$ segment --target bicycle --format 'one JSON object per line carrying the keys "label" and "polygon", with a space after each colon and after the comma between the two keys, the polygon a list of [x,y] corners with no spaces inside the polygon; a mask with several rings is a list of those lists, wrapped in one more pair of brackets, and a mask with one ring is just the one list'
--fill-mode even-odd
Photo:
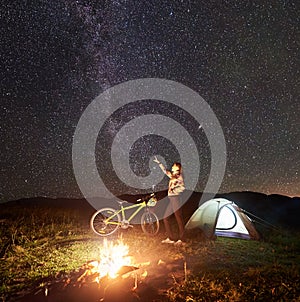
{"label": "bicycle", "polygon": [[[136,200],[141,203],[139,203],[124,207],[123,204],[127,201],[116,201],[119,203],[120,209],[118,210],[111,208],[103,208],[94,213],[90,220],[90,225],[92,229],[97,235],[104,236],[108,236],[116,232],[119,228],[126,229],[134,226],[130,225],[130,221],[144,208],[144,212],[141,217],[141,226],[142,230],[145,234],[153,236],[157,234],[159,230],[159,220],[156,214],[150,210],[150,207],[154,207],[157,203],[157,199],[153,193],[141,199]],[[127,220],[124,212],[135,208],[137,208],[131,215]]]}

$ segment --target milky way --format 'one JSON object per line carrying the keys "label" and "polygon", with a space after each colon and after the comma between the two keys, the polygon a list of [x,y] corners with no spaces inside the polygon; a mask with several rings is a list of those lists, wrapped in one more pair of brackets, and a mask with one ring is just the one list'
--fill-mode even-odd
{"label": "milky way", "polygon": [[[267,193],[279,193],[293,196],[300,195],[300,160],[299,43],[300,11],[298,1],[226,1],[222,4],[209,3],[202,1],[55,1],[18,1],[17,5],[9,1],[2,1],[0,10],[1,20],[1,95],[0,131],[1,145],[1,184],[0,197],[2,201],[25,197],[39,196],[62,197],[80,197],[81,193],[75,181],[72,166],[72,140],[77,123],[85,108],[104,90],[125,81],[146,77],[169,79],[183,84],[198,92],[211,107],[221,124],[227,145],[227,168],[220,191],[250,190]],[[159,137],[146,136],[135,143],[130,154],[132,170],[139,175],[147,174],[149,158],[156,153],[164,155],[169,165],[179,157],[169,142]],[[143,110],[128,106],[108,120],[97,143],[96,157],[98,165],[106,158],[103,154],[110,146],[112,138],[131,116],[140,115]],[[210,167],[209,149],[204,132],[191,133],[199,149],[202,167],[198,188],[202,189]],[[126,190],[115,178],[114,173],[109,165],[101,172],[111,179],[111,191]],[[183,115],[178,120],[191,132],[199,127]],[[166,108],[162,113],[175,117],[174,110]],[[148,104],[145,108],[149,113],[154,107]]]}

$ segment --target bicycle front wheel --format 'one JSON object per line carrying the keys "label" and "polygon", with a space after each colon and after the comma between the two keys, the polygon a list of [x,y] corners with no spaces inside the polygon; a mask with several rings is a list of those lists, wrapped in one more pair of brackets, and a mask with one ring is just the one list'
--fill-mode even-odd
{"label": "bicycle front wheel", "polygon": [[94,213],[90,221],[90,225],[92,229],[97,235],[104,236],[108,236],[112,234],[119,228],[121,220],[119,213],[114,209],[110,208],[103,208]]}
{"label": "bicycle front wheel", "polygon": [[149,211],[147,211],[143,213],[141,217],[141,227],[144,233],[148,235],[153,236],[157,234],[159,230],[159,222],[158,218],[156,214]]}

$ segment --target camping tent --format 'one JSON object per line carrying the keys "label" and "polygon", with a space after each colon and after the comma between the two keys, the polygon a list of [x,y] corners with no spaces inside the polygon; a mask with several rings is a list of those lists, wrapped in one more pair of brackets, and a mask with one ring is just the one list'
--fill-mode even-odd
{"label": "camping tent", "polygon": [[215,236],[231,237],[247,239],[259,239],[259,235],[254,226],[250,218],[233,202],[223,198],[215,198],[217,199],[212,199],[205,202],[196,210],[187,223],[185,227],[188,230],[197,228],[202,230],[207,238],[212,238]]}

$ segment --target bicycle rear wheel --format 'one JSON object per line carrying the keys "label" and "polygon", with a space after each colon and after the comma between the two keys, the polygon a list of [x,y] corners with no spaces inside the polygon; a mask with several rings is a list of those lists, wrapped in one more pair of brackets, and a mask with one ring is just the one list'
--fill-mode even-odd
{"label": "bicycle rear wheel", "polygon": [[119,214],[115,209],[109,208],[103,208],[94,213],[90,221],[90,225],[92,229],[97,235],[104,236],[108,236],[114,233],[120,226],[121,219]]}
{"label": "bicycle rear wheel", "polygon": [[155,213],[149,212],[151,211],[147,211],[143,213],[141,217],[141,227],[144,233],[148,235],[153,236],[157,234],[159,230],[159,222],[158,218]]}

